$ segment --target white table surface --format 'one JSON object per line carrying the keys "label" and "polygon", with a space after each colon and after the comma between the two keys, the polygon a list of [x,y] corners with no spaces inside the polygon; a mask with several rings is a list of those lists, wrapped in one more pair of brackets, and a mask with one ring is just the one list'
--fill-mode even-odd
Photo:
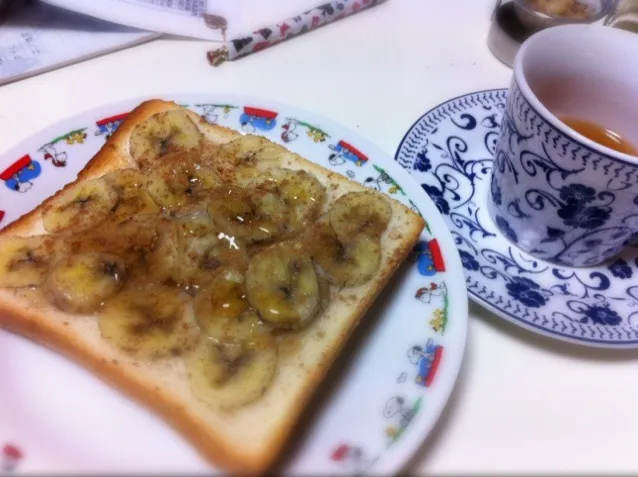
{"label": "white table surface", "polygon": [[[392,155],[406,131],[423,112],[448,99],[475,90],[508,86],[511,71],[492,56],[485,42],[494,0],[391,0],[386,4],[220,68],[211,68],[204,59],[209,43],[168,38],[0,87],[0,153],[61,118],[107,103],[144,95],[153,96],[165,93],[218,91],[257,96],[281,101],[325,115],[363,134]],[[469,338],[464,367],[452,398],[437,427],[411,465],[415,472],[429,474],[511,472],[638,472],[635,450],[638,434],[638,352],[599,350],[574,346],[534,335],[507,323],[478,306],[470,306]]]}

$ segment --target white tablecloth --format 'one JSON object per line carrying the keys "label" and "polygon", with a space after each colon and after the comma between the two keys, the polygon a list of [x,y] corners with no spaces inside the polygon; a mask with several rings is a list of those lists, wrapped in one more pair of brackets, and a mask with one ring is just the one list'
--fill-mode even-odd
{"label": "white tablecloth", "polygon": [[[444,100],[475,90],[508,86],[511,71],[491,55],[486,43],[493,0],[391,0],[384,5],[217,69],[208,66],[204,55],[210,45],[204,42],[166,39],[78,64],[0,88],[0,154],[33,133],[61,119],[103,104],[134,97],[160,95],[164,93],[221,91],[273,99],[323,114],[365,135],[392,155],[405,132],[421,114]],[[412,464],[419,473],[562,472],[638,471],[635,445],[638,440],[638,352],[598,350],[574,346],[539,337],[507,323],[478,306],[472,304],[465,362],[455,393],[437,427]]]}

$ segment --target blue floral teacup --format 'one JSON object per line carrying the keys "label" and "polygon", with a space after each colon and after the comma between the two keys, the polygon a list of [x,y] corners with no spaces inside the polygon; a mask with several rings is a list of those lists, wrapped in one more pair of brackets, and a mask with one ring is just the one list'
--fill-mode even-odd
{"label": "blue floral teacup", "polygon": [[592,266],[609,259],[628,245],[638,242],[638,157],[602,145],[566,126],[559,118],[569,117],[592,122],[618,134],[638,148],[638,35],[613,28],[594,25],[570,25],[550,28],[534,35],[523,44],[516,58],[513,77],[495,154],[488,201],[489,214],[502,234],[527,253],[552,263],[570,266]]}

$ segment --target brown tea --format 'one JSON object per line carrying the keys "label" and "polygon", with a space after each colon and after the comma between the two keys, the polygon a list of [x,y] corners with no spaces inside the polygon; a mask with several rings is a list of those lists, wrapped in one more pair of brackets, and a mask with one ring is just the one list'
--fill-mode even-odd
{"label": "brown tea", "polygon": [[615,132],[591,121],[570,117],[561,117],[560,120],[566,125],[577,132],[597,143],[619,152],[631,155],[638,156],[638,148],[633,145]]}

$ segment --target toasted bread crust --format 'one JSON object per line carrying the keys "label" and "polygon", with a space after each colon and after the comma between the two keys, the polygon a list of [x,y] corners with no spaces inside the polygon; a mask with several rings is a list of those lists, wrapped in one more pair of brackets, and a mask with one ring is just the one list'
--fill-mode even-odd
{"label": "toasted bread crust", "polygon": [[[19,296],[0,289],[0,326],[29,338],[81,364],[96,376],[154,412],[188,440],[211,463],[234,473],[257,474],[265,472],[282,450],[302,412],[348,339],[376,298],[409,254],[418,240],[424,225],[422,218],[389,196],[394,210],[402,213],[401,223],[394,224],[394,233],[399,235],[391,253],[386,256],[379,272],[371,281],[367,290],[346,313],[336,338],[325,345],[319,363],[305,374],[303,385],[287,408],[285,416],[268,435],[268,440],[258,449],[248,449],[237,445],[203,417],[199,408],[191,407],[178,395],[160,386],[144,373],[109,356],[94,346],[72,327],[75,317],[55,311],[27,306]],[[79,174],[75,182],[96,177],[123,167],[136,167],[129,154],[129,138],[135,126],[154,114],[171,109],[181,108],[176,103],[150,99],[138,106]],[[0,235],[30,235],[42,232],[40,223],[41,211],[49,199],[37,208],[6,227]],[[194,113],[190,113],[199,128],[209,139],[219,143],[227,142],[239,136],[238,132],[210,124]],[[330,183],[355,184],[342,176],[308,161],[300,156],[291,153],[291,160],[300,168],[324,176]],[[63,317],[59,320],[49,319],[52,314]]]}

